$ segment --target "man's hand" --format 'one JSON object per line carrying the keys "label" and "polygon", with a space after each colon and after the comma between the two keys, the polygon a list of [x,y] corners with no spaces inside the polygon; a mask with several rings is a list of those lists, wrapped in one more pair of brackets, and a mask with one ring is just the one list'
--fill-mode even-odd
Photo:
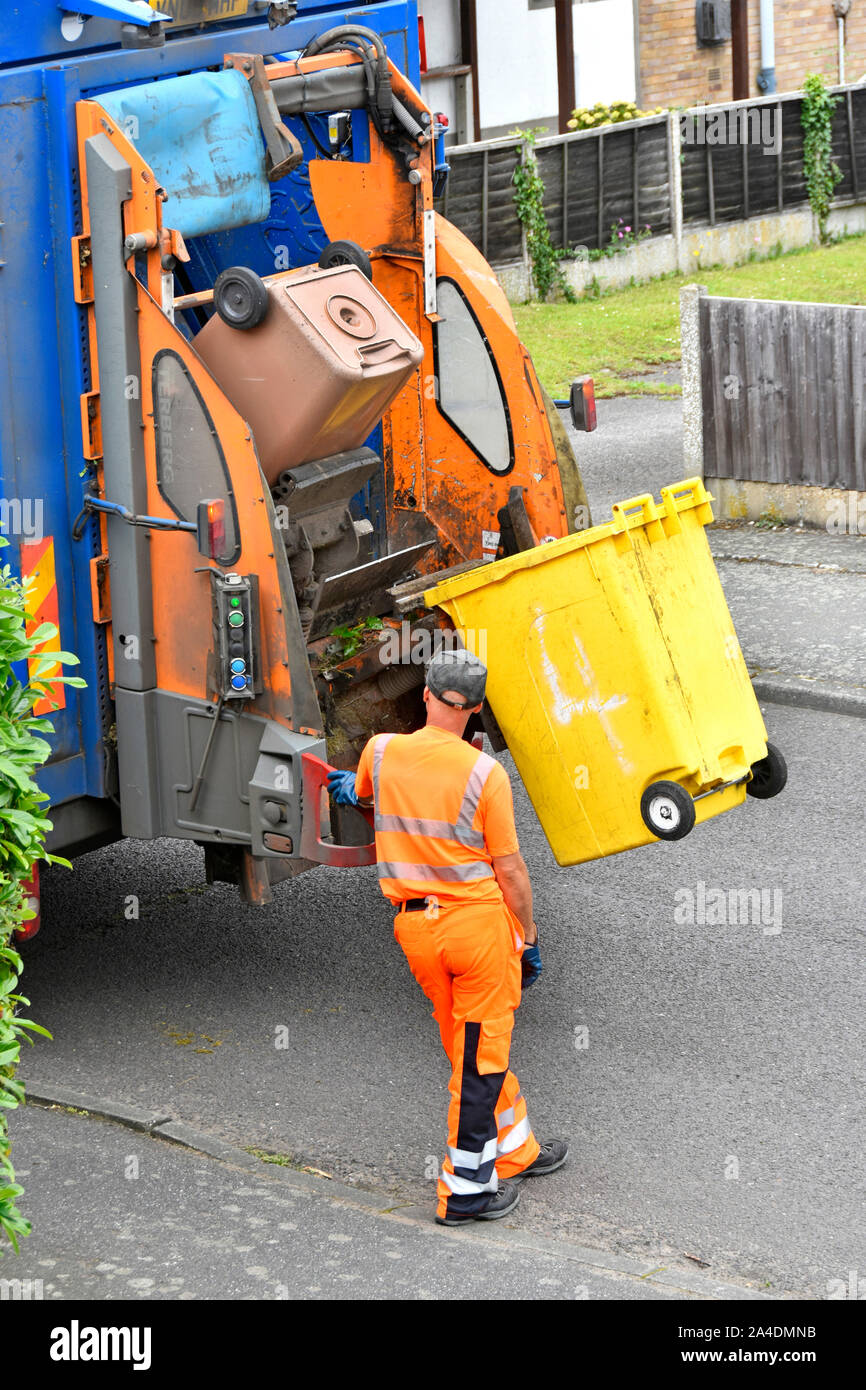
{"label": "man's hand", "polygon": [[355,788],[355,772],[332,769],[328,774],[328,789],[336,804],[340,805],[359,806],[359,800]]}
{"label": "man's hand", "polygon": [[542,971],[542,966],[538,944],[524,946],[521,958],[521,968],[522,976],[521,989],[526,990],[537,980]]}

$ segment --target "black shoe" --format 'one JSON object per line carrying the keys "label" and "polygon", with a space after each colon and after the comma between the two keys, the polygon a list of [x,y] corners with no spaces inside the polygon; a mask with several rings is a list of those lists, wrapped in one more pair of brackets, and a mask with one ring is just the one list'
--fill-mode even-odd
{"label": "black shoe", "polygon": [[528,1177],[545,1175],[561,1167],[565,1162],[568,1156],[568,1144],[566,1140],[557,1139],[541,1144],[539,1153],[534,1162],[515,1176],[519,1179]]}
{"label": "black shoe", "polygon": [[490,1221],[502,1218],[511,1212],[517,1205],[520,1199],[520,1184],[512,1180],[500,1180],[497,1192],[493,1194],[485,1207],[480,1211],[469,1213],[456,1213],[442,1217],[436,1215],[435,1223],[449,1226],[459,1225],[478,1220]]}

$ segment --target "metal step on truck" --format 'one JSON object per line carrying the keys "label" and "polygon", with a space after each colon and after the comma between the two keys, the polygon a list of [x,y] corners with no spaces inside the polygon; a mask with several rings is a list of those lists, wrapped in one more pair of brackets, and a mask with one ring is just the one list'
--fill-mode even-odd
{"label": "metal step on truck", "polygon": [[55,686],[53,753],[38,779],[50,798],[51,851],[72,855],[123,836],[190,838],[203,846],[207,877],[237,881],[248,901],[268,901],[273,882],[318,863],[371,863],[370,828],[353,812],[330,813],[320,791],[325,761],[350,768],[373,728],[410,729],[422,721],[422,667],[408,658],[449,626],[444,614],[425,611],[418,576],[494,558],[501,541],[500,511],[539,538],[568,534],[586,501],[568,441],[516,333],[507,301],[479,251],[433,209],[447,171],[441,119],[420,98],[417,11],[405,0],[337,9],[314,0],[265,5],[239,0],[106,0],[67,6],[36,0],[0,14],[0,288],[4,368],[0,378],[0,492],[13,567],[30,578],[34,620],[58,625],[57,647],[78,653],[86,689]]}
{"label": "metal step on truck", "polygon": [[[50,800],[50,851],[73,855],[122,837],[184,837],[202,846],[207,879],[236,882],[249,903],[269,902],[274,883],[319,864],[354,866],[375,861],[370,822],[354,808],[328,808],[327,767],[352,768],[372,731],[410,731],[423,723],[423,657],[445,640],[481,647],[488,633],[468,630],[442,584],[548,546],[552,560],[591,520],[568,436],[518,337],[508,302],[484,257],[434,206],[448,176],[443,119],[420,96],[418,21],[413,0],[334,8],[318,0],[263,4],[250,0],[35,0],[0,12],[0,299],[4,368],[0,376],[0,495],[13,564],[30,583],[32,621],[57,625],[56,649],[78,653],[86,688],[54,687],[52,755],[38,777]],[[767,754],[760,716],[748,707],[748,734],[720,728],[721,748],[675,737],[661,767],[614,758],[610,769],[643,804],[635,833],[593,827],[557,737],[521,749],[520,715],[486,705],[483,726],[498,748],[510,746],[562,863],[665,837],[673,813],[681,825],[738,802]],[[527,627],[523,648],[503,644],[494,606],[482,605],[497,659],[550,686],[551,651],[537,640],[549,612],[561,605],[563,666],[538,714],[546,728],[592,720],[602,757],[619,747],[615,709],[646,710],[627,736],[651,741],[659,725],[641,689],[599,704],[585,658],[575,655],[569,577],[598,574],[597,551],[584,548],[552,589],[533,565],[514,578]],[[678,550],[683,508],[704,525],[710,505],[693,487],[656,517],[647,498],[614,516],[613,551],[635,571],[617,601],[633,603],[637,581],[663,584],[678,564],[706,564],[704,534]],[[726,608],[714,600],[715,634],[742,701],[752,694]],[[671,664],[695,649],[661,633],[653,650],[661,691],[684,688]],[[546,612],[524,602],[537,581]]]}

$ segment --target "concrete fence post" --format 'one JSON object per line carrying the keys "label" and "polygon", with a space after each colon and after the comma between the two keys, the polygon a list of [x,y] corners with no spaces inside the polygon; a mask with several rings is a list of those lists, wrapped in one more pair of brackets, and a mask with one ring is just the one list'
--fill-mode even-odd
{"label": "concrete fence post", "polygon": [[[529,253],[527,232],[525,224],[521,220],[521,256],[526,288],[526,299],[538,299],[533,273],[533,269]],[[518,163],[525,165],[529,157],[532,152],[531,148],[525,140],[521,139],[518,145]]]}
{"label": "concrete fence post", "polygon": [[703,417],[700,318],[700,299],[707,294],[706,286],[691,284],[683,287],[680,293],[680,313],[682,360],[683,439],[683,452],[685,477],[703,476]]}
{"label": "concrete fence post", "polygon": [[673,110],[668,113],[668,139],[669,185],[671,230],[675,243],[678,269],[683,270],[682,259],[683,219],[682,192],[681,133],[680,112]]}

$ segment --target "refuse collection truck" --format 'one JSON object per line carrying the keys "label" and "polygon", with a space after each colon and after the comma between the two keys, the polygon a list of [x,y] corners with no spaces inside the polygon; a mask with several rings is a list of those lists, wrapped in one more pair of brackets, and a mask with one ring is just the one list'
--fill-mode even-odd
{"label": "refuse collection truck", "polygon": [[[206,877],[238,883],[247,902],[268,902],[272,884],[316,864],[355,865],[373,862],[372,829],[359,811],[329,808],[323,786],[328,765],[352,767],[372,730],[410,731],[422,722],[420,653],[451,637],[473,640],[444,606],[424,604],[430,584],[564,538],[590,524],[585,494],[565,431],[518,337],[503,291],[479,251],[433,208],[448,173],[441,118],[419,96],[417,13],[411,0],[333,9],[317,0],[264,4],[246,0],[34,0],[0,15],[0,281],[4,366],[0,379],[0,490],[13,561],[30,584],[33,621],[57,624],[57,648],[78,652],[86,688],[55,687],[52,754],[39,779],[50,800],[51,850],[71,855],[123,836],[188,838],[203,846]],[[767,751],[754,725],[741,783]],[[500,740],[494,709],[484,709],[484,728]],[[703,767],[713,789],[731,769]],[[682,774],[696,796],[700,775]]]}

